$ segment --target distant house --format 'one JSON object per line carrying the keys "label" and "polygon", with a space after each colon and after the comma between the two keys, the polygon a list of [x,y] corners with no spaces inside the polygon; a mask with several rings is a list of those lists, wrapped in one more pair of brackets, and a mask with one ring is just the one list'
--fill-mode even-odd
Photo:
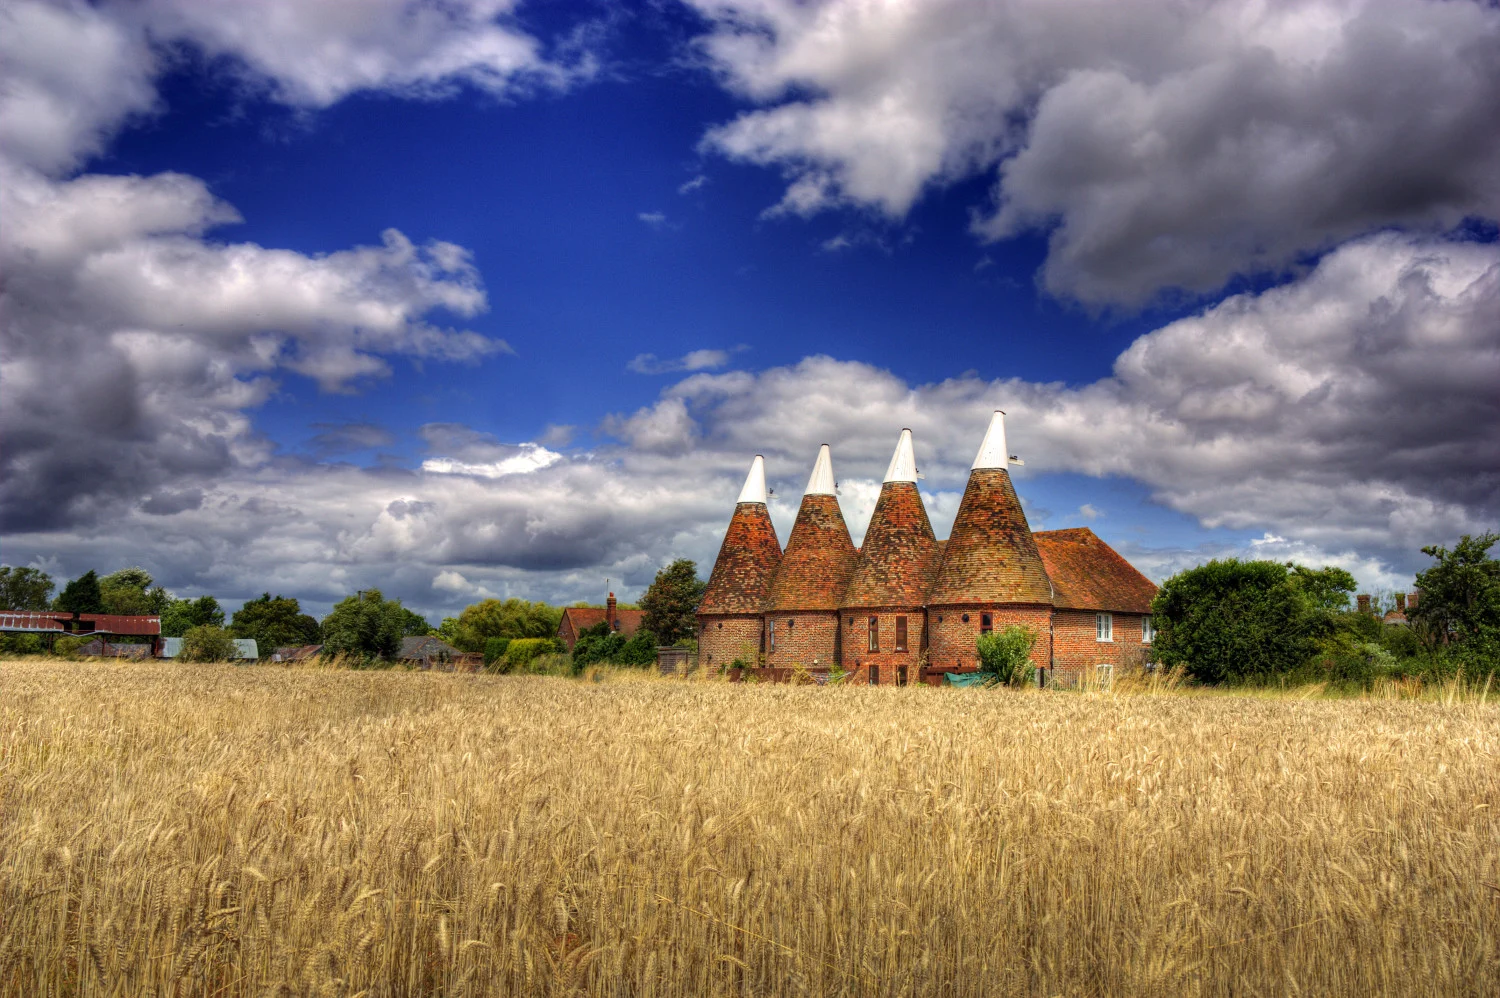
{"label": "distant house", "polygon": [[402,662],[424,669],[436,669],[440,671],[474,671],[484,663],[482,655],[462,652],[437,637],[431,635],[404,637],[397,657]]}
{"label": "distant house", "polygon": [[276,648],[271,657],[272,662],[297,662],[306,661],[317,657],[321,654],[323,646],[319,643],[301,646],[285,646]]}
{"label": "distant house", "polygon": [[[260,658],[257,643],[254,639],[232,639],[236,649],[235,658],[242,660],[254,660]],[[158,657],[170,659],[175,658],[180,654],[183,639],[179,637],[167,637],[161,639]]]}
{"label": "distant house", "polygon": [[633,636],[641,627],[644,610],[618,609],[615,595],[610,592],[604,608],[592,607],[571,607],[564,609],[557,635],[571,652],[583,632],[602,623],[608,624],[611,630],[627,638]]}

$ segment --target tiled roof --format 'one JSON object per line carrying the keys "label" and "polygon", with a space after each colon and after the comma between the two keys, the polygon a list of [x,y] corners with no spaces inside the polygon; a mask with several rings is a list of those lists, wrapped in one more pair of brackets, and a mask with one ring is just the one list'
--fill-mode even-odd
{"label": "tiled roof", "polygon": [[701,614],[758,613],[763,611],[772,578],[781,560],[782,550],[764,503],[746,502],[737,504],[697,613]]}
{"label": "tiled roof", "polygon": [[1053,598],[1047,572],[1009,476],[1004,468],[975,468],[971,473],[928,602],[933,605],[976,603],[1050,604]]}
{"label": "tiled roof", "polygon": [[939,548],[915,482],[896,481],[883,483],[843,605],[851,607],[910,606],[924,605],[938,568]]}
{"label": "tiled roof", "polygon": [[838,610],[858,557],[835,495],[805,494],[803,499],[784,554],[772,584],[767,605],[767,610]]}
{"label": "tiled roof", "polygon": [[1054,587],[1054,604],[1059,608],[1148,614],[1157,587],[1086,527],[1038,532],[1034,536],[1041,558]]}
{"label": "tiled roof", "polygon": [[[590,627],[606,622],[607,614],[606,608],[586,607],[570,607],[563,610],[563,620],[571,621],[575,635]],[[628,637],[634,635],[639,628],[645,612],[637,609],[616,609],[618,632]],[[560,621],[559,634],[563,630]]]}

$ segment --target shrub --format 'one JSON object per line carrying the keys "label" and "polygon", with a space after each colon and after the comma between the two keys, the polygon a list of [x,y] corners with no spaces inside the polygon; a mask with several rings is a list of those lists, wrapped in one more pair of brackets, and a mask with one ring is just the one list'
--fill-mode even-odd
{"label": "shrub", "polygon": [[505,657],[508,647],[513,639],[505,637],[490,637],[485,642],[483,652],[485,666],[492,666]]}
{"label": "shrub", "polygon": [[977,641],[977,651],[981,662],[980,671],[993,675],[991,685],[1022,686],[1034,681],[1035,670],[1030,658],[1036,639],[1035,633],[1029,628],[1018,625],[1010,625],[998,633],[980,635]]}
{"label": "shrub", "polygon": [[608,624],[602,622],[581,632],[573,650],[572,657],[575,670],[580,670],[588,665],[615,660],[625,646],[626,641],[623,636],[610,630]]}
{"label": "shrub", "polygon": [[617,664],[641,667],[652,666],[657,660],[657,643],[655,637],[650,631],[640,630],[625,643],[612,660]]}
{"label": "shrub", "polygon": [[77,636],[63,636],[55,639],[53,646],[53,653],[58,656],[66,658],[72,658],[76,657],[80,648],[90,640],[86,638]]}
{"label": "shrub", "polygon": [[193,662],[219,662],[234,659],[237,650],[233,638],[223,628],[213,625],[202,625],[189,629],[183,636],[180,650],[177,658],[182,661]]}
{"label": "shrub", "polygon": [[553,653],[553,644],[551,638],[522,638],[510,640],[504,655],[504,660],[508,668],[512,670],[525,668],[539,656]]}

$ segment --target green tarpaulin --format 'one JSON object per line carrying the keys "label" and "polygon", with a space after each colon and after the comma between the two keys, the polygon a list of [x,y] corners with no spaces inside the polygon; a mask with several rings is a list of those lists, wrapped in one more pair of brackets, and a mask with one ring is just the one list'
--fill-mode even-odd
{"label": "green tarpaulin", "polygon": [[982,672],[972,673],[946,673],[945,678],[948,685],[961,687],[982,686],[994,680],[993,674]]}

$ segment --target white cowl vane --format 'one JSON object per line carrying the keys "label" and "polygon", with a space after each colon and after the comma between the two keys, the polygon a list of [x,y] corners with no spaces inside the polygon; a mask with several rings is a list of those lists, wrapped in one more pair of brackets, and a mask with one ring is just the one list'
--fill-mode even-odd
{"label": "white cowl vane", "polygon": [[917,470],[915,461],[912,434],[910,429],[903,428],[896,448],[884,478],[884,483],[905,482],[915,483],[917,479]]}
{"label": "white cowl vane", "polygon": [[996,409],[971,470],[995,468],[1004,469],[1009,465],[1010,459],[1004,422],[1005,412]]}
{"label": "white cowl vane", "polygon": [[805,491],[804,495],[836,495],[836,485],[831,466],[831,450],[828,444],[822,444],[820,450]]}
{"label": "white cowl vane", "polygon": [[766,504],[768,499],[765,472],[764,458],[760,455],[756,455],[739,497],[736,503],[755,503]]}

